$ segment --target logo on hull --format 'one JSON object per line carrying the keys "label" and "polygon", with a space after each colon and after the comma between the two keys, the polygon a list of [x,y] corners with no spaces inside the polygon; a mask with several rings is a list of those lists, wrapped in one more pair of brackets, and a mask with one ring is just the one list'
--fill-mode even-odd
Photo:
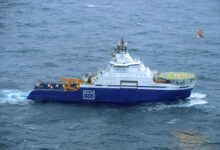
{"label": "logo on hull", "polygon": [[94,100],[95,98],[95,91],[93,90],[83,90],[83,99],[88,100]]}

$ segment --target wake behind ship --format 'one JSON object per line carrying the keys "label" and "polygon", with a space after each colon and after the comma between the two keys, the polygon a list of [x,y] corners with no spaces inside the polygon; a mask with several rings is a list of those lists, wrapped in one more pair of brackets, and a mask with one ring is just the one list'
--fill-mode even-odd
{"label": "wake behind ship", "polygon": [[123,103],[141,102],[164,101],[174,101],[180,99],[185,99],[190,96],[191,92],[195,85],[196,81],[196,74],[177,72],[154,72],[144,65],[139,59],[135,59],[130,56],[127,49],[127,42],[124,42],[123,37],[120,43],[118,43],[112,54],[112,58],[108,67],[104,70],[99,70],[96,74],[92,74],[88,73],[81,79],[73,78],[69,79],[66,78],[62,79],[62,83],[38,83],[35,87],[33,91],[29,94],[28,99],[44,101],[78,102],[100,102]]}

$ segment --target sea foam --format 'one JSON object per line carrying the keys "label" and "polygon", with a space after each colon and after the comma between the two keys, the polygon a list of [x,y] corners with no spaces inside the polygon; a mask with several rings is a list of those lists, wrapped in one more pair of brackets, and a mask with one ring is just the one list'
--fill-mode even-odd
{"label": "sea foam", "polygon": [[142,110],[146,108],[146,109],[150,111],[155,110],[161,110],[174,108],[193,107],[206,104],[208,103],[205,98],[206,98],[207,95],[202,93],[192,93],[190,97],[185,101],[180,101],[174,104],[157,103],[155,106],[154,104],[149,106],[149,105],[144,107],[143,109],[142,107]]}
{"label": "sea foam", "polygon": [[29,93],[29,91],[12,90],[11,90],[0,90],[0,103],[16,104],[27,104],[28,102],[27,97]]}

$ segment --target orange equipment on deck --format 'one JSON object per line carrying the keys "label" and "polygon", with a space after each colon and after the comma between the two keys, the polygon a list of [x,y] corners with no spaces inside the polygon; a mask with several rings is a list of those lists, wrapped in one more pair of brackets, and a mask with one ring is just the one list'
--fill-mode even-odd
{"label": "orange equipment on deck", "polygon": [[[81,79],[76,79],[72,78],[74,79],[67,78],[63,78],[62,81],[64,82],[65,86],[64,87],[64,91],[76,91],[80,89],[80,84],[84,83],[83,82]],[[75,87],[77,88],[71,87],[71,84],[75,84]]]}

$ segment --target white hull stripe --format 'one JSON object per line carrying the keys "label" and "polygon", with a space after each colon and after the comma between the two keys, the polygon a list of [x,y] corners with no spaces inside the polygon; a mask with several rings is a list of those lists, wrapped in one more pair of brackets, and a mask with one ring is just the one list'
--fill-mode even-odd
{"label": "white hull stripe", "polygon": [[152,90],[181,90],[179,89],[183,90],[193,88],[193,86],[176,87],[169,87],[157,86],[159,87],[155,86],[136,86],[138,87],[134,86],[129,86],[125,85],[127,86],[113,85],[83,85],[80,87],[85,88],[107,88],[112,89],[110,88],[118,89],[122,89],[120,88],[125,89],[125,88],[128,89],[137,89]]}
{"label": "white hull stripe", "polygon": [[[169,87],[161,86],[140,86],[126,85],[106,85],[106,86],[115,87],[132,87],[145,88],[167,88]],[[190,86],[181,86],[183,87],[178,87],[181,88],[187,88]],[[95,86],[105,86],[105,85],[96,84]]]}
{"label": "white hull stripe", "polygon": [[[137,87],[140,88],[138,87],[143,88],[166,88],[168,87],[160,86],[140,86],[126,85],[108,85],[106,86],[113,87],[135,87],[133,88]],[[95,84],[95,86],[96,86],[96,85]]]}

